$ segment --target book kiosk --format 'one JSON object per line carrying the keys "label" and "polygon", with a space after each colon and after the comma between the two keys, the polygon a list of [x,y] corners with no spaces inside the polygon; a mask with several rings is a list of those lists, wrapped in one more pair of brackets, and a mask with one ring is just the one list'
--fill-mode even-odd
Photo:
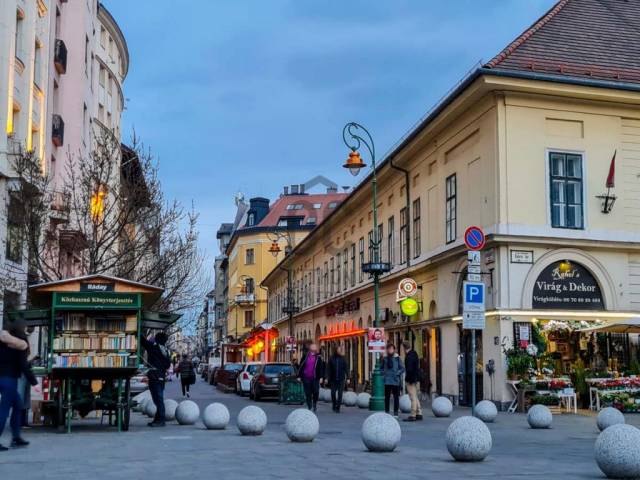
{"label": "book kiosk", "polygon": [[164,289],[104,275],[92,275],[33,285],[29,289],[32,309],[12,312],[9,317],[22,317],[29,326],[42,327],[40,351],[46,354],[45,371],[50,387],[49,394],[43,404],[43,411],[48,412],[55,426],[70,433],[74,410],[83,417],[92,411],[98,410],[108,414],[110,421],[114,414],[119,431],[128,430],[130,414],[130,380],[143,366],[140,337],[153,331],[162,330],[178,320],[179,315],[145,310],[160,298]]}

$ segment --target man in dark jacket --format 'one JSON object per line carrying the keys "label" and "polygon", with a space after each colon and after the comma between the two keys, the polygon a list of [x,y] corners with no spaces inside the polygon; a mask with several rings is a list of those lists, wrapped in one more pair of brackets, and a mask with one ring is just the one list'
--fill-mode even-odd
{"label": "man in dark jacket", "polygon": [[[12,434],[11,447],[25,447],[30,443],[21,438],[22,410],[22,401],[18,391],[18,379],[24,374],[31,385],[36,385],[37,381],[28,363],[28,345],[26,338],[24,323],[20,320],[15,320],[11,326],[10,333],[2,332],[0,339],[0,437],[11,411],[10,423]],[[9,448],[0,445],[0,451],[5,451]]]}
{"label": "man in dark jacket", "polygon": [[345,385],[347,365],[343,355],[343,351],[342,347],[336,347],[328,362],[327,371],[328,369],[327,379],[331,389],[331,395],[334,412],[339,413],[342,402],[343,393]]}
{"label": "man in dark jacket", "polygon": [[419,392],[420,372],[420,363],[418,355],[409,342],[404,342],[403,345],[406,353],[405,358],[405,380],[407,392],[411,400],[411,412],[409,417],[404,420],[409,422],[423,419],[420,401],[418,396]]}
{"label": "man in dark jacket", "polygon": [[141,336],[141,342],[143,347],[147,353],[147,363],[150,367],[147,373],[149,384],[149,390],[153,401],[157,409],[156,414],[153,421],[147,424],[152,427],[165,427],[164,389],[166,373],[171,363],[169,352],[165,345],[168,338],[164,332],[158,332],[152,341]]}
{"label": "man in dark jacket", "polygon": [[319,387],[324,375],[325,367],[324,362],[318,352],[318,346],[313,343],[309,345],[308,351],[304,355],[301,361],[298,374],[302,381],[304,389],[306,402],[308,409],[315,412],[317,408],[317,404],[319,396]]}

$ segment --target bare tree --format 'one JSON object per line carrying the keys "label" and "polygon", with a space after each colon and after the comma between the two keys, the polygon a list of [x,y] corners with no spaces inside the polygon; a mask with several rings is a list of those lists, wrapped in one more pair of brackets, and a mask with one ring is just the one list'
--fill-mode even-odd
{"label": "bare tree", "polygon": [[[25,212],[23,230],[29,251],[31,271],[44,281],[60,279],[73,274],[108,274],[165,288],[165,292],[155,308],[170,311],[182,311],[200,306],[207,290],[203,254],[198,247],[197,214],[175,201],[166,201],[158,175],[159,164],[134,134],[130,147],[122,145],[110,131],[104,130],[94,136],[93,147],[88,155],[69,155],[65,167],[64,181],[57,185],[41,170],[37,161],[28,155],[20,155],[15,163],[19,178],[17,195]],[[77,264],[70,266],[66,258],[78,258]]]}

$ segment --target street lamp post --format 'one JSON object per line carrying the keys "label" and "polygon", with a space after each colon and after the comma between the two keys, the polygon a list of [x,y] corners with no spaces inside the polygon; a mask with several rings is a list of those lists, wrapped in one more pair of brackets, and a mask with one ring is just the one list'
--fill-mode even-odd
{"label": "street lamp post", "polygon": [[[380,244],[382,239],[378,238],[377,191],[377,184],[375,150],[373,139],[367,129],[358,123],[350,122],[343,129],[343,140],[346,146],[351,149],[347,160],[343,167],[348,169],[352,175],[356,176],[362,168],[366,166],[357,150],[364,144],[371,157],[372,181],[372,200],[373,220],[372,235],[370,243],[373,258],[370,258],[368,263],[362,265],[362,271],[373,276],[374,290],[374,327],[380,328],[379,301],[379,277],[383,274],[390,271],[390,264],[382,261],[380,257]],[[372,393],[369,405],[369,409],[373,411],[382,411],[384,407],[384,387],[381,368],[381,357],[379,352],[376,352],[376,364],[372,376]]]}

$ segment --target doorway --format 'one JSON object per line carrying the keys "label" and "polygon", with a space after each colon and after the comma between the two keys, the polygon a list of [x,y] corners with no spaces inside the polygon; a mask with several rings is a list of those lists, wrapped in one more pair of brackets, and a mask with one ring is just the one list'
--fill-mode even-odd
{"label": "doorway", "polygon": [[471,336],[471,330],[464,329],[459,325],[459,333],[460,343],[458,365],[459,387],[459,401],[460,405],[467,406],[471,406],[472,390],[472,376],[475,372],[476,380],[476,403],[484,398],[483,391],[483,363],[482,330],[476,330],[476,364],[474,369],[472,363]]}

